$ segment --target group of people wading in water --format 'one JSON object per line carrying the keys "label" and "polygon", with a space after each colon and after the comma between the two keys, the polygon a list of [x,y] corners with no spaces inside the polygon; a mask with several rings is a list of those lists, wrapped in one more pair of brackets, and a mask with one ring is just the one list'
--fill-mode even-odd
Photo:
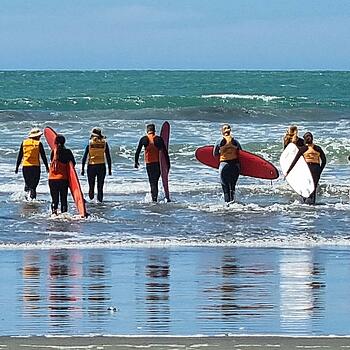
{"label": "group of people wading in water", "polygon": [[[68,180],[68,165],[71,161],[75,167],[76,163],[75,159],[71,150],[65,147],[65,137],[60,134],[56,136],[55,143],[56,147],[51,151],[50,162],[49,166],[43,145],[40,140],[43,133],[39,128],[33,128],[30,132],[28,136],[21,144],[17,159],[15,173],[17,173],[21,164],[25,185],[24,189],[28,196],[28,199],[36,199],[37,194],[36,189],[39,183],[41,170],[40,161],[40,156],[45,166],[48,174],[50,193],[52,201],[51,208],[53,214],[58,214],[59,201],[61,204],[61,213],[68,212],[68,204],[67,200],[69,183]],[[88,145],[86,146],[82,161],[81,175],[85,176],[85,165],[87,162],[87,175],[89,187],[88,193],[90,200],[93,200],[95,195],[95,185],[97,181],[97,202],[103,202],[103,191],[104,183],[107,171],[106,162],[108,167],[108,175],[112,175],[112,164],[109,146],[100,128],[92,128]],[[160,169],[159,152],[163,151],[166,157],[168,167],[170,170],[170,161],[168,153],[163,140],[160,136],[156,135],[155,124],[148,124],[146,130],[146,135],[140,139],[135,156],[135,168],[139,168],[139,156],[143,146],[145,149],[145,162],[151,190],[152,202],[158,201],[158,184],[160,176]]]}
{"label": "group of people wading in water", "polygon": [[[43,145],[40,140],[43,133],[37,128],[33,128],[26,139],[22,143],[18,154],[15,172],[17,173],[21,164],[25,185],[24,189],[30,199],[35,199],[37,195],[36,191],[40,178],[40,156],[48,173],[50,193],[52,200],[51,209],[53,214],[57,214],[59,203],[61,203],[61,213],[67,212],[68,208],[67,200],[68,192],[68,163],[72,162],[75,167],[76,162],[71,150],[65,147],[65,137],[58,134],[55,140],[56,147],[51,153],[49,166]],[[97,181],[97,201],[102,203],[104,182],[108,166],[108,175],[112,175],[112,164],[109,146],[100,128],[92,129],[88,145],[86,146],[82,161],[81,175],[85,176],[85,166],[87,162],[87,176],[89,188],[88,197],[93,201],[95,194],[95,185]],[[234,202],[236,184],[240,173],[239,158],[239,152],[242,148],[240,144],[231,134],[231,128],[229,124],[224,124],[221,129],[222,136],[216,143],[214,147],[214,156],[218,156],[220,161],[219,172],[225,202]],[[301,139],[298,135],[298,130],[296,126],[289,126],[283,140],[284,149],[291,141],[300,149],[285,176],[292,170],[299,158],[303,156],[310,169],[315,186],[315,191],[307,198],[302,199],[304,203],[315,204],[316,196],[316,189],[322,172],[326,164],[326,157],[321,147],[314,144],[312,134],[308,131]],[[161,173],[160,169],[159,152],[163,151],[166,157],[167,165],[170,170],[170,159],[163,139],[157,135],[154,123],[146,126],[146,135],[140,138],[135,154],[134,167],[139,168],[139,157],[143,147],[145,152],[144,158],[153,202],[158,202],[158,184]]]}

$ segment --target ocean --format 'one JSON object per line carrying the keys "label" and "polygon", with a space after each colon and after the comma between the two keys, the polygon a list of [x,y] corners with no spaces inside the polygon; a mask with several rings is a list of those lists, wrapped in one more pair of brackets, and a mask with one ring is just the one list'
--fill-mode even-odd
{"label": "ocean", "polygon": [[[4,312],[0,319],[0,335],[69,334],[252,334],[303,334],[307,335],[350,334],[350,305],[346,294],[350,287],[347,274],[350,268],[349,193],[350,72],[314,71],[0,71],[0,115],[2,138],[0,146],[0,272],[0,306]],[[67,138],[66,146],[73,150],[79,175],[82,156],[93,127],[101,127],[111,149],[113,176],[106,176],[104,204],[87,201],[89,219],[80,219],[69,196],[69,214],[54,218],[50,217],[50,198],[47,179],[43,166],[36,202],[25,201],[23,175],[14,173],[17,155],[21,143],[33,126],[50,126]],[[281,174],[279,179],[270,181],[240,176],[238,180],[235,203],[225,206],[217,171],[200,164],[193,155],[197,147],[214,143],[220,136],[220,125],[230,122],[234,136],[245,150],[258,154],[279,167],[279,158],[283,149],[282,138],[289,125],[298,124],[300,137],[308,130],[314,134],[315,143],[324,149],[328,164],[321,177],[316,206],[302,205]],[[134,155],[139,138],[144,135],[146,124],[155,122],[158,132],[165,119],[172,125],[169,150],[171,165],[169,184],[172,202],[166,204],[161,193],[159,203],[151,203],[145,166],[134,169]],[[80,175],[83,192],[87,194],[87,178]],[[41,138],[48,156],[48,144]]]}

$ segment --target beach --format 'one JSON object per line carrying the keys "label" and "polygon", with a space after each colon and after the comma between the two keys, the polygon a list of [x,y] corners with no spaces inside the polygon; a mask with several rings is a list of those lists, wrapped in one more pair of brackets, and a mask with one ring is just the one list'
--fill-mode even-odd
{"label": "beach", "polygon": [[[349,273],[350,264],[349,235],[349,164],[350,144],[348,133],[350,125],[349,72],[202,71],[2,71],[0,76],[5,88],[0,98],[0,116],[3,138],[0,148],[0,308],[0,334],[2,346],[101,347],[193,348],[198,347],[240,348],[279,347],[286,349],[315,346],[335,348],[347,347],[350,332]],[[33,126],[53,128],[64,135],[77,161],[77,169],[84,194],[88,192],[87,177],[80,175],[81,160],[93,127],[101,127],[111,150],[113,175],[106,177],[104,203],[87,200],[88,219],[80,218],[70,195],[68,213],[52,217],[50,211],[50,196],[46,174],[42,166],[37,199],[29,202],[25,197],[22,173],[14,174],[17,154],[21,143]],[[225,205],[217,171],[198,162],[193,155],[198,147],[214,143],[220,136],[220,128],[223,122],[231,123],[233,133],[244,149],[263,157],[279,168],[283,134],[291,123],[298,125],[300,132],[313,131],[315,142],[326,152],[327,164],[321,177],[315,206],[304,205],[282,177],[272,181],[240,176],[234,204]],[[171,128],[169,152],[171,163],[169,186],[172,202],[165,202],[160,184],[159,203],[151,203],[145,165],[134,170],[134,155],[138,141],[145,133],[146,123],[154,123],[158,133],[164,121],[169,121]],[[49,147],[42,137],[44,149],[49,157]]]}
{"label": "beach", "polygon": [[32,337],[28,338],[10,337],[0,337],[0,346],[4,349],[32,348],[49,349],[55,348],[64,349],[77,349],[81,348],[96,349],[138,349],[142,348],[153,349],[196,349],[198,348],[227,350],[232,349],[244,349],[248,350],[261,349],[265,350],[272,349],[281,349],[285,350],[302,349],[320,349],[325,348],[337,350],[350,348],[350,339],[346,337],[286,337],[264,336],[254,336],[250,337],[240,336],[192,337],[139,337],[98,336],[94,337]]}

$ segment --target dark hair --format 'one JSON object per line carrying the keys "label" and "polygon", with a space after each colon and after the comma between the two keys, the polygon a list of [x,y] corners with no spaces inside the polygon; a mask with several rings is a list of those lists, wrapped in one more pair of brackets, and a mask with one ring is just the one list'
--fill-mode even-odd
{"label": "dark hair", "polygon": [[311,132],[306,132],[303,137],[306,144],[307,144],[306,140],[309,139],[311,139],[311,144],[313,141],[313,136]]}
{"label": "dark hair", "polygon": [[153,132],[154,134],[155,130],[155,124],[148,124],[146,127],[147,133],[149,132]]}
{"label": "dark hair", "polygon": [[61,152],[65,147],[64,145],[66,141],[65,137],[62,135],[59,134],[56,136],[55,143],[57,146],[57,157],[59,161],[61,158]]}
{"label": "dark hair", "polygon": [[59,134],[56,136],[55,143],[55,144],[63,146],[64,145],[66,140],[64,136]]}

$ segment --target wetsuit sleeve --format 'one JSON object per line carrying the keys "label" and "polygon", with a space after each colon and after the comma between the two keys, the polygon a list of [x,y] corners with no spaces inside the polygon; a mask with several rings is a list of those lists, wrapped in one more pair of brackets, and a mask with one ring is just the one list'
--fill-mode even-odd
{"label": "wetsuit sleeve", "polygon": [[135,163],[136,165],[139,161],[139,157],[142,147],[145,146],[146,148],[145,137],[147,140],[147,136],[146,138],[145,136],[141,138],[138,145],[135,155]]}
{"label": "wetsuit sleeve", "polygon": [[69,148],[67,151],[67,155],[68,161],[71,161],[75,167],[76,163],[76,162],[73,154],[71,150]]}
{"label": "wetsuit sleeve", "polygon": [[321,147],[317,146],[315,146],[315,149],[320,153],[321,163],[321,172],[322,172],[327,162],[327,160],[324,152]]}
{"label": "wetsuit sleeve", "polygon": [[222,140],[221,139],[217,141],[214,146],[213,152],[213,156],[216,157],[220,155],[220,145]]}
{"label": "wetsuit sleeve", "polygon": [[106,143],[105,152],[107,162],[108,166],[109,172],[110,174],[112,170],[112,163],[111,159],[110,150],[108,144],[109,143]]}
{"label": "wetsuit sleeve", "polygon": [[88,156],[89,150],[89,145],[87,145],[85,149],[85,150],[82,160],[82,170],[84,170],[86,161]]}
{"label": "wetsuit sleeve", "polygon": [[234,140],[234,142],[235,146],[239,149],[237,150],[242,150],[241,144],[236,140]]}
{"label": "wetsuit sleeve", "polygon": [[47,159],[44,148],[42,143],[40,141],[39,148],[40,154],[44,164],[46,168],[47,171],[49,168]]}
{"label": "wetsuit sleeve", "polygon": [[18,169],[21,163],[23,156],[23,143],[21,143],[20,149],[18,154],[16,166],[16,171],[18,171]]}
{"label": "wetsuit sleeve", "polygon": [[294,159],[289,168],[286,174],[286,175],[289,174],[289,173],[293,168],[299,159],[307,149],[307,147],[303,146],[305,147],[300,148]]}

